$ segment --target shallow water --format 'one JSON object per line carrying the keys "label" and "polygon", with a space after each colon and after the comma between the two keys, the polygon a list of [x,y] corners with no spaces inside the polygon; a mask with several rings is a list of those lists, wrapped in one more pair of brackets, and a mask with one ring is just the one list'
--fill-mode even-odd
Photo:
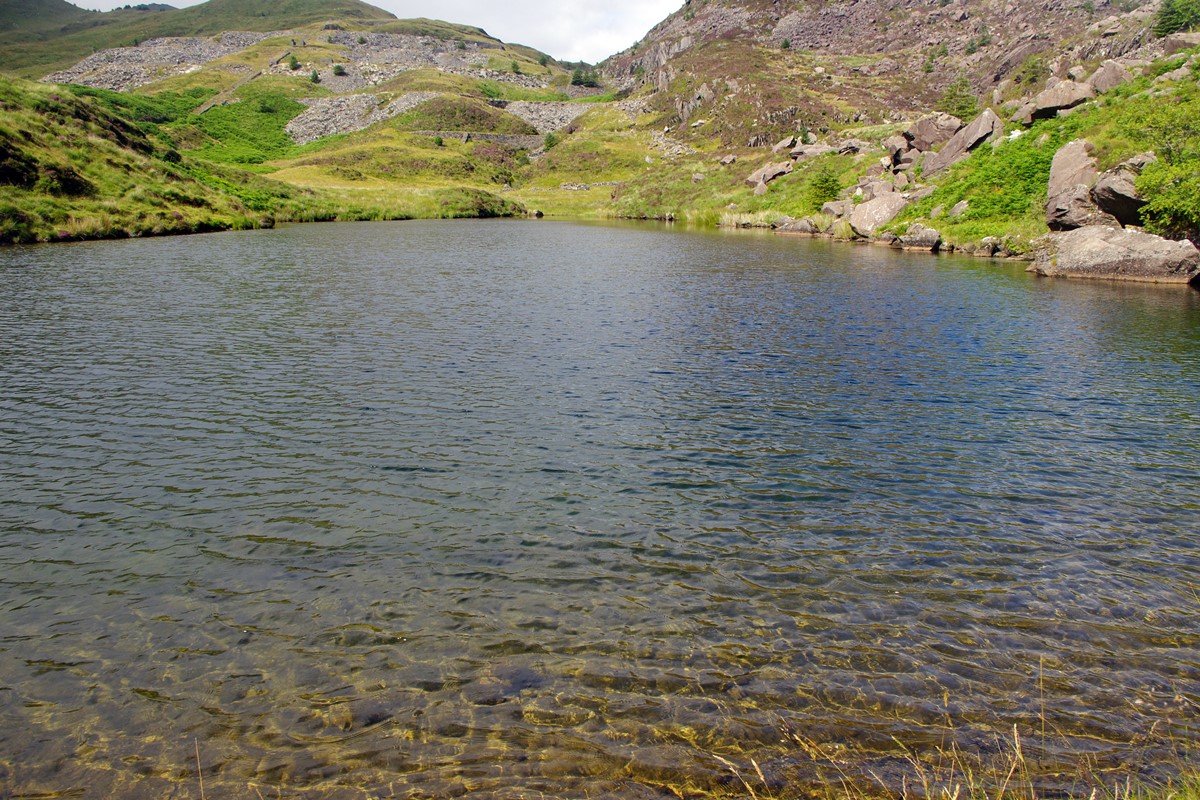
{"label": "shallow water", "polygon": [[1014,724],[1046,790],[1067,790],[1116,766],[1157,778],[1200,740],[1200,505],[1194,489],[1200,470],[1200,294],[1184,289],[1033,280],[1014,265],[773,238],[550,223],[446,222],[307,226],[182,238],[0,250],[0,797],[200,797],[197,758],[208,797],[656,797],[670,791],[742,791],[730,763],[764,795],[798,793],[844,773],[898,786],[918,760],[953,746],[987,761],[1010,750]]}

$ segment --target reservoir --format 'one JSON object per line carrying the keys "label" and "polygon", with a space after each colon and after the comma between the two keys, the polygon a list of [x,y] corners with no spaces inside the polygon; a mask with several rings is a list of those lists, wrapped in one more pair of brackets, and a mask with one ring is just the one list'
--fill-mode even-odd
{"label": "reservoir", "polygon": [[512,221],[292,225],[273,230],[0,250],[0,796],[101,798],[654,797],[791,797],[845,782],[898,791],[954,761],[1006,769],[1019,741],[1023,762],[1015,777],[1049,793],[1172,776],[1200,744],[1200,293],[1182,288],[1032,279],[1022,265],[751,234],[715,234],[639,226]]}

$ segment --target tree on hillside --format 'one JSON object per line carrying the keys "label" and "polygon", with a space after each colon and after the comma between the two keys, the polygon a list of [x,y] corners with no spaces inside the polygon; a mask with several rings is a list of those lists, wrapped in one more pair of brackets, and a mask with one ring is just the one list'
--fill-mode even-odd
{"label": "tree on hillside", "polygon": [[1153,29],[1154,34],[1158,36],[1165,36],[1172,33],[1200,28],[1200,0],[1164,0],[1156,17]]}
{"label": "tree on hillside", "polygon": [[971,120],[978,114],[978,102],[971,85],[965,76],[960,75],[956,80],[947,86],[937,105],[937,109],[950,114],[966,122]]}
{"label": "tree on hillside", "polygon": [[572,74],[571,85],[589,87],[595,88],[600,86],[599,77],[595,70],[586,70],[581,67],[576,67]]}
{"label": "tree on hillside", "polygon": [[825,203],[836,200],[841,190],[841,184],[827,163],[814,175],[809,185],[807,193],[807,200],[810,207],[815,210],[819,210]]}

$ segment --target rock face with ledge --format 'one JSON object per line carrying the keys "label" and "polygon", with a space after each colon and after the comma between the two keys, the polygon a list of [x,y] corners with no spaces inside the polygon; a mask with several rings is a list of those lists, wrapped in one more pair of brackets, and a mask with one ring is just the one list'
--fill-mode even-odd
{"label": "rock face with ledge", "polygon": [[1028,271],[1047,276],[1068,277],[1196,285],[1200,280],[1200,251],[1188,241],[1173,241],[1135,230],[1097,226],[1090,226],[1043,236],[1035,245],[1035,259]]}

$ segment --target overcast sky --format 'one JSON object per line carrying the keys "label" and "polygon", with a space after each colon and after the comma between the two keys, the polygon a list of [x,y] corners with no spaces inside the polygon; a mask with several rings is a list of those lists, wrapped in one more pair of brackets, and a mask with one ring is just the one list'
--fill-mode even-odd
{"label": "overcast sky", "polygon": [[[480,0],[367,0],[401,18],[425,17],[481,27],[491,35],[504,41],[532,46],[562,60],[597,62],[625,49],[637,41],[652,27],[682,5],[683,0],[517,0],[500,3]],[[100,10],[152,0],[72,0],[76,6]],[[157,0],[178,7],[195,5],[203,0]]]}

